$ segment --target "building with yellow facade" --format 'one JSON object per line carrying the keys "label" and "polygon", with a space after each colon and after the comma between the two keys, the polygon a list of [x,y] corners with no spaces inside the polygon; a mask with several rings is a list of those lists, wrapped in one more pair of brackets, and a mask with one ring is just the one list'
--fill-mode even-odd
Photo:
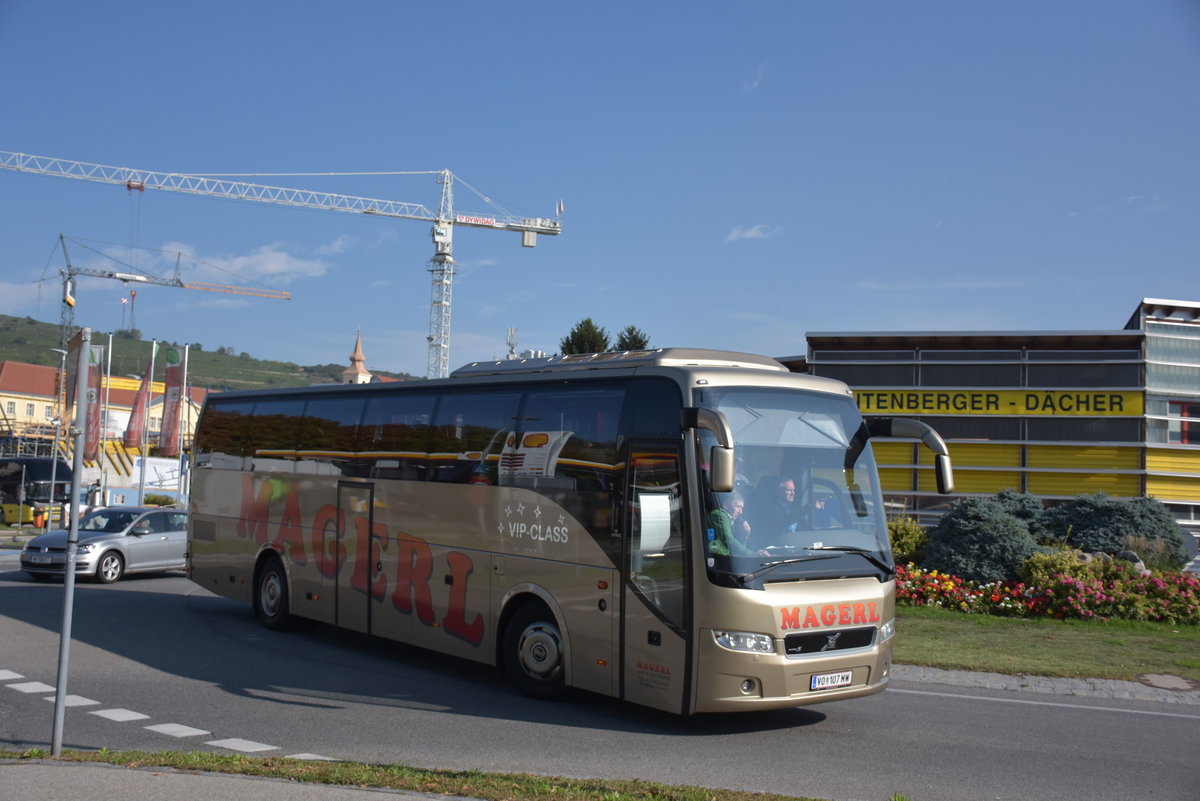
{"label": "building with yellow facade", "polygon": [[959,332],[809,332],[807,355],[782,359],[791,369],[839,379],[850,385],[864,415],[917,417],[933,426],[948,442],[955,468],[956,496],[937,496],[930,454],[912,441],[877,441],[875,451],[887,500],[893,508],[922,518],[942,512],[957,497],[993,494],[1007,488],[1036,494],[1050,503],[1099,490],[1118,498],[1153,496],[1167,505],[1184,527],[1200,533],[1200,302],[1144,299],[1123,329],[1095,331]]}

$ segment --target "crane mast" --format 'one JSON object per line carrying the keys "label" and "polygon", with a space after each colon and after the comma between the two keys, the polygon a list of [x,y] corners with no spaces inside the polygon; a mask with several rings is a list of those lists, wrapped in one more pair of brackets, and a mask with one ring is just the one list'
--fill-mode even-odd
{"label": "crane mast", "polygon": [[[154,189],[204,196],[246,200],[255,202],[431,222],[434,253],[429,263],[432,276],[428,369],[430,379],[448,376],[452,289],[454,273],[453,230],[456,226],[519,232],[522,237],[522,247],[535,247],[538,234],[559,235],[562,225],[557,219],[518,217],[506,214],[457,214],[453,207],[453,186],[456,176],[448,170],[435,171],[442,189],[437,213],[421,204],[257,184],[214,177],[133,169],[5,151],[0,151],[0,169],[118,185],[134,190]],[[203,285],[193,285],[186,288],[209,289]]]}

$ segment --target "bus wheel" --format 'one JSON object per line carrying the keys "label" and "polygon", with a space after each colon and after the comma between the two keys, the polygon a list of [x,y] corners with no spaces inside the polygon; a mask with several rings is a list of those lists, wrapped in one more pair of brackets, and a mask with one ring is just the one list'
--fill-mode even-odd
{"label": "bus wheel", "polygon": [[503,642],[503,661],[508,677],[526,694],[535,698],[552,699],[561,697],[565,692],[562,640],[560,632],[550,612],[540,604],[526,604],[515,613],[505,628]]}
{"label": "bus wheel", "polygon": [[277,557],[272,556],[265,560],[258,573],[255,589],[254,606],[256,615],[269,629],[280,630],[287,628],[290,621],[287,584],[287,580],[282,563]]}
{"label": "bus wheel", "polygon": [[100,583],[109,584],[116,582],[122,577],[124,570],[124,563],[120,554],[115,551],[107,551],[100,558],[97,564],[96,577]]}

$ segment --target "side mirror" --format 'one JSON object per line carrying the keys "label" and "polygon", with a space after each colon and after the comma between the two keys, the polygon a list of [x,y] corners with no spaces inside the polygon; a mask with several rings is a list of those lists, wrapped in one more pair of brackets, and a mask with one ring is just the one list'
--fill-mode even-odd
{"label": "side mirror", "polygon": [[954,492],[954,480],[950,457],[946,454],[936,453],[935,458],[936,484],[939,494],[950,494]]}
{"label": "side mirror", "polygon": [[710,488],[715,492],[729,492],[734,489],[735,471],[734,449],[717,445],[712,447],[710,451]]}
{"label": "side mirror", "polygon": [[151,533],[148,525],[139,525],[130,531],[130,534],[136,536],[143,536]]}

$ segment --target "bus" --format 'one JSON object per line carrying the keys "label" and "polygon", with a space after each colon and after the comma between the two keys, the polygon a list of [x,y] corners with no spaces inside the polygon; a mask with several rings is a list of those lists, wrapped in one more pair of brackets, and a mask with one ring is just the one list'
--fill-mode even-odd
{"label": "bus", "polygon": [[[18,524],[33,524],[40,518],[47,527],[52,519],[57,520],[71,501],[70,495],[74,472],[65,459],[49,457],[0,457],[0,523],[12,525]],[[52,497],[51,486],[52,482],[56,488]]]}
{"label": "bus", "polygon": [[[439,380],[210,394],[199,420],[192,459],[188,576],[204,589],[251,605],[266,627],[281,628],[296,616],[501,667],[525,694],[554,699],[572,687],[679,714],[793,707],[876,693],[888,684],[894,621],[895,571],[870,437],[916,437],[933,450],[940,489],[951,492],[950,458],[942,439],[922,422],[881,417],[865,423],[845,383],[791,372],[768,357],[720,351],[670,348],[470,364]],[[729,547],[718,530],[722,505],[739,495],[749,510],[781,475],[795,484],[794,520],[784,529],[756,526],[748,547]]]}

